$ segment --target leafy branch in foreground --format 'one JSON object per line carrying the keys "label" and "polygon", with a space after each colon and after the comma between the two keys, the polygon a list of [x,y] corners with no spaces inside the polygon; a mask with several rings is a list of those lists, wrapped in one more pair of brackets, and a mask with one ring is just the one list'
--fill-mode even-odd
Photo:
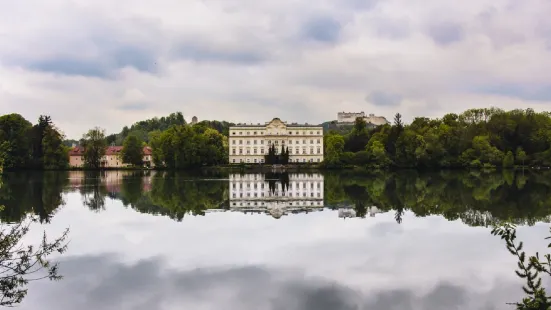
{"label": "leafy branch in foreground", "polygon": [[[547,295],[545,289],[542,285],[542,281],[541,274],[551,275],[551,254],[546,254],[541,259],[538,252],[533,256],[526,257],[526,251],[523,251],[523,241],[516,242],[516,226],[512,224],[506,224],[496,227],[492,230],[492,235],[500,236],[502,240],[505,240],[507,248],[512,255],[516,256],[518,260],[516,273],[518,277],[526,281],[523,290],[527,296],[519,303],[514,303],[517,310],[544,310],[551,309],[551,297]],[[550,237],[544,239],[551,239],[551,235]],[[551,247],[551,242],[548,246]]]}
{"label": "leafy branch in foreground", "polygon": [[0,231],[0,306],[12,306],[21,302],[28,292],[26,286],[29,282],[43,279],[58,280],[62,278],[58,271],[58,263],[52,263],[47,257],[55,252],[62,253],[66,251],[67,247],[66,238],[67,240],[69,230],[67,228],[60,237],[52,241],[48,240],[45,232],[39,245],[24,245],[21,241],[28,232],[30,224],[34,219],[11,225],[2,224]]}

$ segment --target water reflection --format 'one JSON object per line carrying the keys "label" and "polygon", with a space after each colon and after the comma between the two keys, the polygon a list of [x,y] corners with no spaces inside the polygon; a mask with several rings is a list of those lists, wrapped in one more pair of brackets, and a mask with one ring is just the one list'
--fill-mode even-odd
{"label": "water reflection", "polygon": [[246,174],[224,173],[194,174],[147,171],[143,172],[121,171],[93,172],[73,171],[67,172],[28,173],[6,174],[3,180],[5,185],[0,191],[0,203],[8,207],[0,213],[2,221],[18,222],[28,213],[37,214],[42,222],[49,222],[58,207],[64,204],[63,193],[78,192],[83,205],[95,212],[105,211],[106,199],[119,200],[126,206],[143,213],[167,216],[180,222],[187,215],[204,215],[209,212],[236,211],[247,213],[264,213],[278,219],[287,214],[306,213],[326,208],[337,210],[340,218],[361,217],[372,217],[381,212],[393,212],[396,222],[401,223],[405,212],[409,210],[418,216],[440,215],[449,220],[460,220],[471,226],[488,226],[505,221],[531,225],[537,222],[549,222],[551,218],[551,174],[547,172],[535,173],[506,171],[489,173],[458,171],[431,173],[404,172],[367,175],[350,172],[340,173],[292,173]]}
{"label": "water reflection", "polygon": [[1,220],[16,222],[29,213],[39,214],[45,229],[57,231],[71,226],[71,244],[68,253],[61,258],[60,272],[65,278],[61,282],[32,284],[22,309],[228,309],[232,310],[285,309],[507,309],[505,303],[517,301],[522,293],[521,286],[513,271],[515,263],[499,239],[492,237],[485,226],[506,221],[523,225],[518,234],[528,247],[545,249],[547,228],[551,212],[551,176],[548,172],[532,173],[450,171],[433,173],[402,172],[365,175],[353,172],[254,174],[109,171],[105,173],[72,172],[5,174],[0,192],[0,203],[7,206],[0,214]]}
{"label": "water reflection", "polygon": [[267,213],[271,215],[275,218],[279,218],[290,213],[300,213],[324,209],[324,195],[323,190],[324,186],[323,175],[319,173],[272,173],[270,174],[230,174],[229,178],[230,204],[230,210],[248,213]]}

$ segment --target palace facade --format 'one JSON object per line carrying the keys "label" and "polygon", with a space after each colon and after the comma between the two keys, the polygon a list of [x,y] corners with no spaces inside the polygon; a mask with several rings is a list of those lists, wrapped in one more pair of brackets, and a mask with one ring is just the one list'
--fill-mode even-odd
{"label": "palace facade", "polygon": [[230,210],[235,211],[255,213],[267,213],[277,218],[290,213],[298,213],[319,210],[323,210],[324,206],[324,180],[323,175],[316,173],[295,173],[289,174],[285,177],[272,176],[268,174],[231,174],[229,180],[230,206]]}
{"label": "palace facade", "polygon": [[274,118],[273,120],[264,124],[238,124],[229,128],[229,164],[248,163],[264,163],[265,157],[268,153],[270,147],[274,144],[276,151],[276,155],[280,153],[282,149],[289,149],[289,163],[318,163],[322,162],[324,157],[323,136],[323,127],[317,125],[299,124],[294,123],[288,124],[282,121],[278,118]]}

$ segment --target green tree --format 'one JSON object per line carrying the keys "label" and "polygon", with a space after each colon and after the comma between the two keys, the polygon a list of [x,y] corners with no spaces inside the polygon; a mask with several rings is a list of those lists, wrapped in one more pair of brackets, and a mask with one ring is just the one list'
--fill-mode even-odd
{"label": "green tree", "polygon": [[504,157],[502,166],[505,168],[510,168],[514,166],[514,157],[512,152],[510,151],[508,151],[505,157]]}
{"label": "green tree", "polygon": [[134,135],[129,135],[124,139],[123,147],[121,152],[121,156],[123,163],[129,164],[133,166],[143,166],[143,148],[142,141],[138,136]]}
{"label": "green tree", "polygon": [[82,144],[84,148],[84,155],[85,167],[93,169],[97,169],[101,168],[101,162],[102,158],[105,154],[107,146],[105,135],[105,131],[98,127],[96,127],[88,131],[88,133],[84,135],[82,140]]}
{"label": "green tree", "polygon": [[18,114],[10,114],[6,115],[0,116],[0,144],[4,144],[5,157],[4,160],[4,168],[9,169],[16,169],[28,167],[31,159],[31,151],[29,135],[32,128],[32,124]]}
{"label": "green tree", "polygon": [[341,165],[340,158],[344,151],[345,142],[343,137],[339,135],[332,135],[327,138],[325,145],[326,148],[325,153],[325,157],[324,161],[326,166],[331,167],[336,167]]}
{"label": "green tree", "polygon": [[47,169],[65,169],[69,166],[69,161],[68,152],[69,148],[65,147],[63,143],[63,135],[59,131],[54,128],[50,126],[46,128],[43,134],[42,143],[42,168]]}

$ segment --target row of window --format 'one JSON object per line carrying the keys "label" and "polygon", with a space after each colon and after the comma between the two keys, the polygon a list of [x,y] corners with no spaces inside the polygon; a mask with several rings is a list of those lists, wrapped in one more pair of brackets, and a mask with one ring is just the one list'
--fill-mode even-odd
{"label": "row of window", "polygon": [[[244,145],[243,140],[238,140],[232,139],[232,145],[237,145],[235,144]],[[252,140],[252,144],[256,145],[258,144],[262,145],[264,144],[264,140]],[[278,145],[281,143],[281,145],[285,145],[285,140],[275,140],[273,141],[274,143],[273,144]],[[319,144],[321,143],[321,139],[316,140],[311,139],[309,140],[310,144],[315,144],[313,143]],[[245,140],[245,144],[247,145],[251,145],[251,140]],[[271,140],[267,140],[267,145],[273,145]],[[308,140],[304,139],[303,138],[302,143],[303,144],[307,144]],[[296,145],[300,144],[300,140],[294,140]],[[289,144],[293,144],[293,140],[288,140]]]}
{"label": "row of window", "polygon": [[[254,189],[258,189],[258,184],[256,183],[253,184]],[[233,189],[236,189],[237,187],[236,183],[233,183],[232,186]],[[247,188],[251,188],[251,183],[246,183],[246,186]],[[292,184],[289,184],[290,188],[293,189],[295,184],[294,183],[290,183]],[[317,184],[316,186],[318,189],[322,187],[321,186],[320,183],[315,183]],[[243,189],[243,183],[239,183],[239,188],[242,189]],[[303,183],[303,187],[302,188],[306,189],[307,187],[307,183]],[[264,184],[266,183],[261,183],[260,186],[261,189],[264,189]],[[310,183],[310,188],[313,189],[314,187],[314,183]],[[297,184],[296,188],[299,189],[301,185]]]}
{"label": "row of window", "polygon": [[[286,195],[286,193],[282,192],[280,196],[278,192],[276,192],[272,195],[271,194],[273,193],[269,192],[269,196],[274,196],[277,197],[279,196],[283,197],[301,197],[300,193],[295,193],[295,196],[293,196],[293,193],[291,192]],[[254,196],[251,196],[251,193],[247,193],[245,197],[253,197],[258,198],[259,194],[254,192]],[[237,198],[237,197],[236,193],[232,193],[232,198]],[[239,198],[243,198],[245,194],[241,193],[240,192],[239,197]],[[261,192],[263,193],[260,193],[260,197],[265,197],[265,193]],[[320,198],[321,197],[321,193],[317,193],[316,197]],[[306,193],[302,193],[302,197],[307,197]],[[310,197],[312,198],[314,197],[314,193],[310,193]]]}
{"label": "row of window", "polygon": [[[311,135],[315,135],[313,134],[320,135],[321,133],[321,131],[305,131],[301,132],[297,131],[294,131],[294,134],[297,135],[305,135],[309,133]],[[245,134],[248,135],[264,135],[264,131],[258,131],[260,132],[255,131],[251,133],[250,131],[246,131]],[[293,135],[293,131],[290,131],[286,133],[289,135]],[[237,133],[236,131],[232,131],[232,135],[236,135]],[[243,132],[240,131],[239,133],[238,131],[238,135],[243,135]]]}
{"label": "row of window", "polygon": [[[296,206],[305,206],[309,205],[311,206],[318,205],[318,206],[322,205],[322,202],[318,201],[319,202],[304,202],[300,201],[295,203]],[[260,205],[264,206],[265,204],[265,202],[258,202],[250,203],[252,202],[247,202],[246,205],[249,206],[253,205],[256,206],[260,206]],[[243,206],[246,204],[244,203],[237,203],[235,202],[231,204],[234,206],[240,205],[238,206]],[[291,202],[290,201],[289,206],[293,206],[293,203]]]}
{"label": "row of window", "polygon": [[[255,158],[254,160],[248,159],[244,160],[244,159],[235,160],[237,159],[232,159],[232,163],[264,163],[264,159],[263,158],[259,160],[258,160]],[[316,160],[312,159],[308,159],[302,158],[304,159],[295,159],[297,160],[289,159],[290,164],[291,163],[308,163],[321,162],[321,161],[318,157]]]}
{"label": "row of window", "polygon": [[[302,154],[304,155],[308,154],[306,147],[302,149],[302,153],[301,153],[299,148],[296,148],[294,153],[292,148],[289,149],[289,154],[292,155],[298,155]],[[255,148],[253,149],[252,150],[252,154],[257,155],[261,155],[268,154],[268,151],[264,149],[260,149],[260,153],[259,150]],[[232,155],[237,155],[237,150],[234,148],[232,148]],[[246,150],[246,154],[249,155],[251,154],[251,150],[252,149],[248,148]],[[239,155],[244,155],[243,150],[241,147],[239,150]],[[317,150],[316,154],[321,154],[321,148],[317,148]],[[310,152],[309,154],[315,154],[313,148],[310,148]],[[276,154],[279,154],[279,150],[276,150]]]}

